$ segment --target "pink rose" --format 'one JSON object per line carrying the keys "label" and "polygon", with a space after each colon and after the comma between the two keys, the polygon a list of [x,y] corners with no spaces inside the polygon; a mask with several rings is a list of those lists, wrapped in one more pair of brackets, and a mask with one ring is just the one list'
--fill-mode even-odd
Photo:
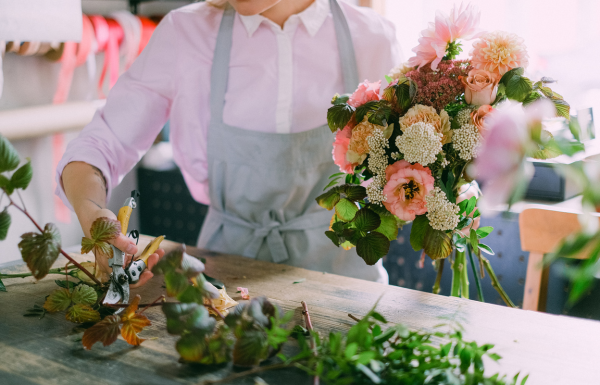
{"label": "pink rose", "polygon": [[434,179],[430,169],[423,166],[417,163],[413,165],[403,159],[390,165],[386,169],[386,178],[388,181],[383,189],[383,193],[387,200],[382,203],[388,210],[402,220],[407,221],[411,221],[415,219],[416,215],[421,215],[427,212],[425,197],[430,191],[434,189]]}
{"label": "pink rose", "polygon": [[352,174],[354,173],[354,168],[356,165],[349,162],[347,159],[346,155],[352,134],[352,129],[348,124],[344,129],[337,132],[334,143],[332,152],[334,163],[340,167],[340,171],[345,173]]}
{"label": "pink rose", "polygon": [[376,101],[380,100],[379,94],[381,86],[381,81],[370,83],[366,80],[360,84],[356,90],[350,97],[347,103],[351,106],[356,108],[370,101]]}
{"label": "pink rose", "polygon": [[471,112],[470,115],[475,125],[478,129],[480,134],[483,134],[485,126],[485,118],[489,118],[489,114],[493,112],[494,108],[489,105],[481,105],[478,110]]}
{"label": "pink rose", "polygon": [[465,100],[467,104],[478,105],[488,105],[492,104],[496,97],[498,88],[498,83],[501,77],[499,74],[479,69],[474,69],[469,72],[467,77],[461,77],[461,81],[465,87]]}

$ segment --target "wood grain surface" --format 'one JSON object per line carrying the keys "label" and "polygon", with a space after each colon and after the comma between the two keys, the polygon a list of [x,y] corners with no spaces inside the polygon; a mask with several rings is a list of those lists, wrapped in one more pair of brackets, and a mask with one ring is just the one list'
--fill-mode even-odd
{"label": "wood grain surface", "polygon": [[[231,297],[239,301],[237,286],[248,287],[251,296],[265,295],[285,309],[295,311],[295,322],[302,324],[300,301],[308,302],[314,329],[324,333],[334,330],[347,330],[354,322],[348,316],[348,312],[361,318],[379,298],[378,310],[393,323],[402,323],[413,329],[432,331],[437,324],[458,321],[466,328],[465,336],[480,343],[492,343],[496,345],[495,351],[504,358],[499,363],[485,362],[490,373],[500,372],[512,375],[518,372],[530,374],[529,385],[596,385],[600,383],[600,322],[514,309],[464,299],[452,298],[282,265],[273,264],[236,256],[222,255],[188,247],[188,253],[206,259],[206,273],[224,282]],[[142,332],[147,340],[139,347],[130,347],[120,337],[116,343],[106,348],[97,343],[90,351],[83,350],[80,340],[83,330],[64,318],[64,313],[47,315],[42,319],[21,316],[35,304],[43,305],[45,296],[57,287],[53,281],[60,276],[50,276],[36,283],[31,279],[4,279],[8,292],[0,292],[0,384],[195,384],[207,379],[221,378],[231,372],[229,365],[208,368],[180,363],[174,345],[176,338],[166,333],[165,320],[160,308],[151,308],[146,313],[153,325]],[[310,384],[310,379],[293,370],[259,374],[268,384]],[[162,277],[155,277],[146,286],[131,291],[142,296],[142,302],[150,302],[164,293]],[[14,266],[0,266],[2,273],[24,272],[26,268],[19,264]],[[233,382],[239,384],[253,384],[253,377]],[[175,243],[165,242],[166,249],[176,247]],[[58,259],[56,266],[66,263]]]}

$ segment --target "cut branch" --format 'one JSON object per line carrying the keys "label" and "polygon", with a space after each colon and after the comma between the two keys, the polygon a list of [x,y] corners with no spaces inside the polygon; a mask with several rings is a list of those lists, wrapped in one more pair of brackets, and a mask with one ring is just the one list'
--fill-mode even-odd
{"label": "cut branch", "polygon": [[500,295],[503,300],[506,304],[506,305],[510,307],[517,308],[517,307],[510,299],[500,284],[498,279],[493,270],[491,264],[488,259],[482,256],[480,251],[476,251],[479,258],[483,263],[485,269],[488,273],[492,282],[492,285]]}
{"label": "cut branch", "polygon": [[[311,349],[313,352],[313,354],[316,358],[317,354],[317,349],[314,337],[314,328],[313,328],[308,309],[306,301],[301,301],[303,309],[302,313],[304,316],[306,327],[310,333],[310,339]],[[319,385],[320,381],[319,376],[315,375],[313,381],[313,385]]]}
{"label": "cut branch", "polygon": [[440,290],[440,285],[443,271],[445,262],[445,258],[437,261],[437,273],[434,285],[431,291],[435,294],[439,294]]}

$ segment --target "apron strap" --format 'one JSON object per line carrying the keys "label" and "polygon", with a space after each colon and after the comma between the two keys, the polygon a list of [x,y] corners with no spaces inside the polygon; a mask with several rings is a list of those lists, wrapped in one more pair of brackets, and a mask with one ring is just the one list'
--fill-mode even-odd
{"label": "apron strap", "polygon": [[[216,43],[211,71],[210,111],[211,117],[211,124],[221,124],[223,120],[223,113],[225,96],[227,89],[229,72],[230,56],[232,44],[233,28],[235,17],[235,11],[232,6],[228,4],[224,11],[217,38]],[[351,93],[355,90],[359,82],[355,51],[349,27],[347,21],[337,0],[330,0],[330,7],[333,18],[341,65],[342,74],[344,85],[344,92]]]}

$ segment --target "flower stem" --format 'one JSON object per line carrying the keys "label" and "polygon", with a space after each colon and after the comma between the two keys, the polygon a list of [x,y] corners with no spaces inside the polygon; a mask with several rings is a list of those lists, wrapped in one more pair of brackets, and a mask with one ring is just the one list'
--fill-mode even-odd
{"label": "flower stem", "polygon": [[[311,350],[313,351],[313,354],[316,358],[317,354],[317,350],[315,341],[313,333],[314,329],[313,328],[308,309],[307,304],[305,301],[301,301],[301,303],[303,308],[302,315],[303,313],[305,319],[306,327],[309,331],[311,334],[310,342],[311,346]],[[320,381],[319,376],[315,375],[313,381],[313,385],[319,385]]]}
{"label": "flower stem", "polygon": [[468,267],[466,261],[466,254],[464,251],[459,253],[462,255],[460,256],[461,262],[461,297],[464,298],[469,299],[469,286],[468,271]]}
{"label": "flower stem", "polygon": [[484,298],[480,281],[479,274],[475,266],[471,248],[470,246],[467,246],[467,249],[470,261],[471,267],[472,268],[478,293],[478,297],[479,301],[484,302]]}
{"label": "flower stem", "polygon": [[[6,274],[0,273],[0,279],[8,278],[24,278],[34,275],[30,272],[26,273],[14,274]],[[54,269],[50,269],[48,273],[49,274],[55,274],[68,275],[68,273],[63,271],[66,268],[56,268]]]}
{"label": "flower stem", "polygon": [[488,259],[482,256],[480,252],[477,252],[478,256],[483,263],[484,266],[489,275],[492,282],[492,285],[500,295],[503,300],[507,306],[515,308],[517,307],[510,299],[500,284],[492,268],[491,264]]}
{"label": "flower stem", "polygon": [[435,294],[439,294],[440,292],[440,284],[444,267],[445,262],[445,258],[437,261],[437,273],[434,285],[431,291]]}
{"label": "flower stem", "polygon": [[456,297],[460,297],[461,279],[461,272],[462,266],[459,255],[459,251],[455,251],[455,256],[454,261],[452,267],[452,279],[451,296]]}

